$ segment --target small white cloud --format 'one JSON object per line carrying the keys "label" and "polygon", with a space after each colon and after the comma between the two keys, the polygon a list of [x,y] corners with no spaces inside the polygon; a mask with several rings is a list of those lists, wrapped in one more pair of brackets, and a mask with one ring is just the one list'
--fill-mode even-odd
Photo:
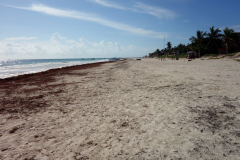
{"label": "small white cloud", "polygon": [[134,7],[139,9],[140,10],[135,10],[133,11],[139,12],[146,13],[154,16],[160,18],[174,18],[177,16],[171,11],[163,8],[150,6],[142,3],[137,3]]}
{"label": "small white cloud", "polygon": [[54,43],[74,43],[75,41],[67,39],[66,37],[62,37],[59,33],[54,33],[53,36],[51,36],[50,40]]}
{"label": "small white cloud", "polygon": [[240,32],[240,25],[235,25],[233,26],[228,27],[232,29],[233,29],[237,32]]}
{"label": "small white cloud", "polygon": [[226,27],[227,27],[234,30],[236,32],[240,32],[240,25],[235,25],[231,26],[221,27],[219,29],[223,31]]}
{"label": "small white cloud", "polygon": [[38,38],[36,37],[13,37],[9,38],[5,38],[5,40],[10,41],[21,41],[34,40]]}
{"label": "small white cloud", "polygon": [[91,1],[104,6],[107,7],[119,9],[124,10],[127,8],[120,6],[122,5],[115,4],[105,0],[89,0],[87,1]]}
{"label": "small white cloud", "polygon": [[8,43],[7,42],[6,47],[13,47],[12,44]]}

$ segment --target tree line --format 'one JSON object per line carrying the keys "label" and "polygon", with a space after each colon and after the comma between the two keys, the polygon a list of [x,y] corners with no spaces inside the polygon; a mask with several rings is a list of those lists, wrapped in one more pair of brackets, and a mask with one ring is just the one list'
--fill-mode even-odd
{"label": "tree line", "polygon": [[180,44],[174,47],[173,48],[171,42],[167,42],[166,46],[167,47],[161,50],[157,49],[154,53],[149,53],[148,57],[153,57],[166,56],[177,53],[181,55],[181,54],[185,54],[189,51],[193,51],[197,53],[199,57],[204,55],[207,54],[218,54],[220,49],[224,50],[226,54],[240,51],[240,34],[239,32],[235,32],[234,30],[227,27],[223,30],[223,34],[222,34],[220,29],[219,28],[215,29],[214,26],[210,28],[208,33],[203,31],[197,30],[196,32],[196,36],[192,36],[189,38],[190,44],[185,45],[180,43]]}

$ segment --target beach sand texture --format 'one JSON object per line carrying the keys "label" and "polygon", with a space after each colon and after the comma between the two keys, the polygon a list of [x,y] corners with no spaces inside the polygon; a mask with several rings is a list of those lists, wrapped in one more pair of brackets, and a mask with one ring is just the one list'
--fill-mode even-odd
{"label": "beach sand texture", "polygon": [[181,59],[177,61],[175,60],[160,61],[156,59],[143,59],[139,61],[131,59],[123,61],[85,65],[81,67],[70,67],[42,73],[32,76],[8,79],[0,81],[0,159],[50,159],[54,160],[61,159],[97,159],[208,159],[239,159],[240,155],[240,63],[229,59],[213,60],[195,60],[188,62]]}

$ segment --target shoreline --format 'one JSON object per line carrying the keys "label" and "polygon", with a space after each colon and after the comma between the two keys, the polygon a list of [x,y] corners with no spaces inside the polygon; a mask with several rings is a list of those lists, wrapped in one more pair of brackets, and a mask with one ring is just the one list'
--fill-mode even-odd
{"label": "shoreline", "polygon": [[[102,61],[96,61],[85,63],[87,62],[82,61],[82,63],[80,64],[73,64],[65,66],[57,66],[59,67],[53,66],[49,68],[48,67],[46,68],[43,67],[42,69],[38,68],[37,70],[39,71],[34,71],[34,72],[29,70],[27,73],[25,70],[25,73],[22,73],[20,72],[15,75],[9,76],[4,76],[6,77],[2,76],[5,78],[0,78],[0,80],[3,79],[19,76],[24,75],[33,74],[43,72],[54,69],[59,69],[67,67],[82,65],[87,64],[95,63],[104,62],[108,62],[109,60],[106,61],[106,60]],[[44,62],[44,64],[48,63],[48,65],[54,65],[54,63],[67,63],[65,62],[57,62],[54,61],[50,62]],[[28,59],[31,61],[45,60],[45,59]],[[37,62],[39,63],[35,63],[34,65],[39,64],[43,64],[43,62]],[[73,61],[68,61],[70,62],[66,62],[68,63],[75,62]],[[24,61],[25,59],[21,60],[18,61]],[[58,59],[52,59],[55,60],[60,60]],[[29,66],[30,68],[32,67],[30,66]],[[49,59],[46,59],[46,61],[47,60]],[[68,59],[71,60],[73,59]],[[78,60],[80,59],[75,59]],[[30,64],[25,64],[28,65]],[[11,66],[10,64],[9,66]],[[13,66],[15,66],[14,64]]]}
{"label": "shoreline", "polygon": [[13,80],[17,80],[29,77],[42,75],[51,73],[55,71],[66,70],[73,70],[84,69],[94,67],[96,67],[100,65],[106,63],[110,63],[115,61],[103,61],[105,62],[100,62],[90,63],[78,65],[68,66],[59,68],[47,69],[49,70],[33,73],[31,73],[19,75],[5,78],[0,78],[0,82],[3,81]]}
{"label": "shoreline", "polygon": [[129,59],[124,61],[104,62],[64,68],[59,69],[26,77],[15,78],[8,80],[0,81],[0,104],[1,108],[0,117],[0,158],[5,159],[68,159],[181,159],[237,159],[240,155],[239,149],[240,145],[240,74],[239,63],[234,61],[216,60],[184,62],[183,60],[175,61],[160,61],[156,59],[143,59],[139,61]]}
{"label": "shoreline", "polygon": [[[20,75],[12,77],[4,78],[5,79],[0,79],[0,89],[6,92],[7,91],[4,90],[8,90],[7,92],[11,92],[10,90],[14,90],[22,87],[26,85],[45,85],[48,83],[54,82],[55,80],[54,76],[71,75],[70,71],[71,72],[72,72],[76,70],[84,70],[92,68],[95,68],[107,63],[112,63],[115,61],[107,61],[105,62],[99,62],[86,64],[71,66],[66,66],[66,67],[50,69],[45,71],[34,73]],[[9,107],[11,108],[10,114],[12,112],[19,112],[19,111],[18,107]],[[1,107],[0,110],[0,114],[6,111],[9,113],[9,111],[7,111],[8,107]],[[6,101],[8,102],[4,102],[0,103],[2,105],[8,103],[14,104],[13,103],[15,102],[16,104],[16,101],[11,101],[13,102]],[[85,74],[86,73],[82,74],[78,74],[81,76]],[[31,108],[33,109],[31,110],[39,110],[37,109]],[[43,98],[41,97],[33,97],[36,98]]]}

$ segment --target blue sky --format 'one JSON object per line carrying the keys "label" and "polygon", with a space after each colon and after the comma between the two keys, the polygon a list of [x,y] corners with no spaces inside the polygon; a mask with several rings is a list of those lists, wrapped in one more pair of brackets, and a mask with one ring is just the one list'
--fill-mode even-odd
{"label": "blue sky", "polygon": [[190,43],[189,38],[195,35],[197,30],[208,31],[210,27],[214,26],[221,29],[228,27],[240,32],[240,22],[239,18],[240,12],[239,8],[240,4],[240,0],[141,0],[46,0],[1,0],[0,5],[0,60],[9,59],[55,58],[86,58],[99,57],[103,58],[108,57],[134,57],[143,56],[158,49],[164,48],[164,37],[166,42],[170,41],[174,47],[180,43],[185,44]]}

